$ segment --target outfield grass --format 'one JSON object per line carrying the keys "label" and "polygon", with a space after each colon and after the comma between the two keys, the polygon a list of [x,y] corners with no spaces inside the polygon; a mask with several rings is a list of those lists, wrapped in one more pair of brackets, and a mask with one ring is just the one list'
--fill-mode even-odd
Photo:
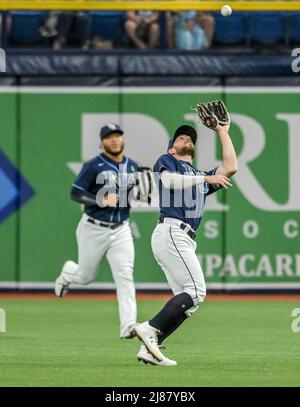
{"label": "outfield grass", "polygon": [[[117,308],[115,300],[75,299],[52,300],[38,299],[21,299],[17,300],[0,298],[0,307],[6,309],[8,333],[0,335],[0,386],[148,386],[300,386],[300,363],[299,359],[300,335],[292,332],[291,327],[292,318],[291,313],[293,308],[300,307],[298,302],[252,301],[248,302],[228,301],[208,301],[202,305],[201,310],[184,324],[181,329],[166,341],[167,348],[164,352],[168,356],[177,360],[178,367],[161,367],[139,364],[135,358],[140,345],[137,340],[119,340]],[[139,301],[139,321],[147,319],[160,309],[164,301],[156,300]]]}

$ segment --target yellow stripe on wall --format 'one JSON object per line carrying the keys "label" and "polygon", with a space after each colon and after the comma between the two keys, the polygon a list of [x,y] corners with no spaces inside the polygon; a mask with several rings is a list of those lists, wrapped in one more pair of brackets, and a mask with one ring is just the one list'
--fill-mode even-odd
{"label": "yellow stripe on wall", "polygon": [[162,10],[178,11],[193,10],[220,10],[223,5],[228,4],[236,11],[300,11],[300,1],[211,1],[179,1],[175,0],[167,1],[131,1],[121,0],[111,1],[79,0],[11,0],[7,1],[0,0],[0,10]]}

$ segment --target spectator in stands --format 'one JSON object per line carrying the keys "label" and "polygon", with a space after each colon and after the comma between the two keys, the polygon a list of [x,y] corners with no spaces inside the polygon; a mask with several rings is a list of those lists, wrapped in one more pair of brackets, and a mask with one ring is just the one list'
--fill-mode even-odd
{"label": "spectator in stands", "polygon": [[150,48],[155,48],[158,43],[160,35],[159,23],[158,22],[159,16],[159,12],[149,11],[127,11],[127,19],[125,23],[125,28],[128,35],[130,39],[136,47],[143,49]]}
{"label": "spectator in stands", "polygon": [[212,40],[214,31],[214,19],[210,13],[193,11],[185,12],[178,13],[175,17],[175,41],[177,49],[188,50],[199,50],[207,48],[211,45]]}
{"label": "spectator in stands", "polygon": [[171,12],[166,12],[165,17],[166,15],[166,20],[167,38],[167,44],[168,48],[173,49],[174,47],[174,25],[175,13]]}
{"label": "spectator in stands", "polygon": [[210,12],[206,11],[200,12],[200,10],[197,14],[197,20],[200,25],[204,31],[205,34],[208,41],[209,48],[212,44],[213,39],[214,35],[215,24],[215,20],[213,16]]}
{"label": "spectator in stands", "polygon": [[40,30],[41,35],[45,38],[49,38],[57,36],[58,32],[57,29],[58,25],[59,15],[62,13],[55,11],[51,11],[46,19],[43,26],[41,26],[39,30]]}
{"label": "spectator in stands", "polygon": [[[0,12],[0,42],[2,45],[4,40],[4,46],[7,46],[6,40],[10,36],[12,28],[12,19],[10,14],[7,14],[5,18],[7,19],[4,22],[4,18],[2,14]],[[3,28],[3,24],[5,25],[5,29]],[[2,36],[4,33],[4,38],[2,38]],[[3,32],[4,31],[6,32]]]}
{"label": "spectator in stands", "polygon": [[90,39],[92,26],[91,15],[87,12],[63,12],[59,14],[57,24],[57,35],[55,40],[53,44],[53,48],[57,50],[63,48],[68,42],[73,41],[79,44],[82,49],[88,49],[90,45]]}

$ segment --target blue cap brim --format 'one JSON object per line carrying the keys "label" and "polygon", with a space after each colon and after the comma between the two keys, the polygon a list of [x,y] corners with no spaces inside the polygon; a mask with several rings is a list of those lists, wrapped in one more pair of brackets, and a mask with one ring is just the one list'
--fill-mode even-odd
{"label": "blue cap brim", "polygon": [[123,131],[119,130],[111,130],[111,131],[102,136],[100,134],[100,137],[102,140],[108,136],[113,133],[117,133],[121,135],[125,134],[124,133]]}

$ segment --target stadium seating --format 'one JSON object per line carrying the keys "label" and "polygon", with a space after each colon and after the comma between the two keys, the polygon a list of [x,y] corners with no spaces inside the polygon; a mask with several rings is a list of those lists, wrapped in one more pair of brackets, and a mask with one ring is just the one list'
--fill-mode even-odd
{"label": "stadium seating", "polygon": [[9,40],[10,43],[23,44],[28,44],[32,45],[36,44],[41,43],[43,39],[39,31],[39,27],[42,26],[45,19],[47,15],[47,12],[39,11],[11,11],[10,15],[12,19],[12,28]]}
{"label": "stadium seating", "polygon": [[285,30],[284,17],[282,13],[269,12],[257,13],[259,12],[250,14],[249,18],[250,22],[250,33],[251,43],[256,43],[262,45],[275,45],[280,43],[284,39],[285,35]]}
{"label": "stadium seating", "polygon": [[288,37],[289,43],[291,43],[296,44],[294,43],[300,44],[300,13],[292,13],[294,14],[290,14],[288,18],[288,25],[287,23],[288,29]]}
{"label": "stadium seating", "polygon": [[106,40],[110,40],[119,43],[124,35],[124,22],[125,16],[124,12],[120,11],[95,11],[91,12],[92,20],[92,31],[93,35],[96,35]]}
{"label": "stadium seating", "polygon": [[247,15],[243,13],[234,13],[229,18],[225,18],[218,13],[213,13],[215,20],[215,28],[214,43],[218,44],[231,45],[246,44],[247,38],[248,29],[247,22]]}
{"label": "stadium seating", "polygon": [[[252,12],[235,12],[228,18],[224,18],[220,13],[216,12],[213,15],[215,19],[215,32],[213,44],[219,46],[232,46],[236,45],[245,46],[254,45],[271,46],[283,43],[287,45],[292,44],[300,44],[300,13]],[[43,39],[40,33],[39,29],[47,16],[47,12],[41,11],[13,11],[9,13],[12,19],[12,29],[9,38],[9,45],[34,45],[43,43]],[[92,35],[101,37],[104,40],[110,40],[116,45],[127,46],[126,36],[124,28],[125,12],[121,11],[92,11]]]}

